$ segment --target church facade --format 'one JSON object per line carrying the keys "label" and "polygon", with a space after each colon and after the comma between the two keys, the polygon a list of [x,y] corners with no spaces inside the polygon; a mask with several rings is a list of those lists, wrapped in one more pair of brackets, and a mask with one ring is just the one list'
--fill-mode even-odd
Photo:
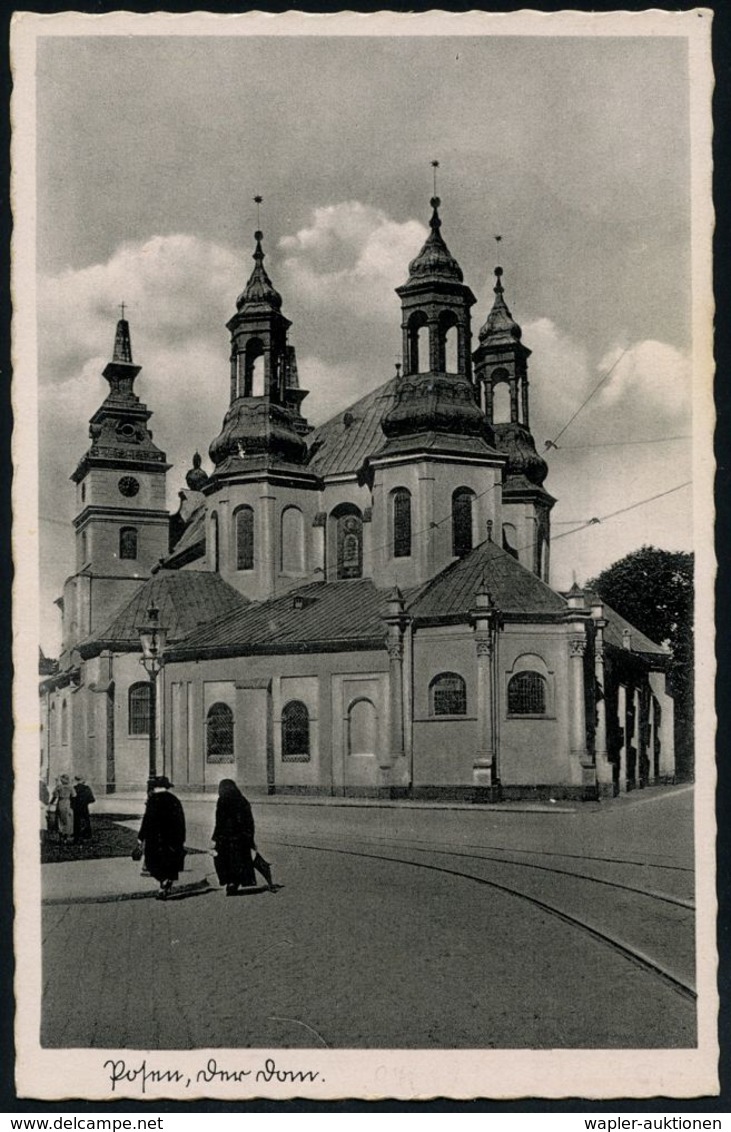
{"label": "church facade", "polygon": [[[501,268],[496,268],[493,304],[473,344],[471,320],[475,298],[442,236],[438,198],[433,198],[429,235],[401,287],[402,361],[393,377],[318,429],[305,419],[290,320],[264,266],[261,231],[255,233],[254,268],[227,327],[230,335],[229,409],[209,450],[210,474],[196,453],[176,515],[165,510],[167,463],[148,429],[151,413],[136,395],[129,324],[118,322],[112,360],[103,372],[110,392],[90,422],[91,445],[76,467],[76,569],[63,588],[63,651],[41,680],[43,778],[73,769],[100,791],[143,789],[147,777],[151,700],[157,701],[158,765],[181,790],[214,790],[222,777],[234,777],[250,794],[284,792],[487,800],[517,796],[594,798],[674,776],[672,698],[665,684],[666,652],[577,585],[564,595],[549,587],[550,519],[554,500],[544,487],[548,469],[530,434],[529,351],[505,301]],[[155,696],[140,662],[139,627],[153,604],[168,636]],[[496,420],[495,401],[507,389],[508,420]]]}

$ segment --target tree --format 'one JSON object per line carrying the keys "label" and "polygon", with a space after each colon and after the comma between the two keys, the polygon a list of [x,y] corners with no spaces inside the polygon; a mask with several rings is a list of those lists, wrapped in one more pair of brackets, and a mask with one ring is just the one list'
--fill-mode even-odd
{"label": "tree", "polygon": [[587,588],[597,592],[603,600],[649,638],[659,644],[667,644],[671,651],[668,673],[675,704],[675,731],[676,767],[679,778],[692,777],[693,757],[693,553],[667,551],[644,545],[612,565],[587,583]]}

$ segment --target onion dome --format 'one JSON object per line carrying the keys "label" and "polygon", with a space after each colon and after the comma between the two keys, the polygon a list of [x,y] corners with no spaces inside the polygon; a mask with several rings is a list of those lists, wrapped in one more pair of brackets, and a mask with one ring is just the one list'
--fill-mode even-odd
{"label": "onion dome", "polygon": [[202,491],[208,481],[208,475],[202,470],[201,463],[201,456],[197,451],[193,458],[193,465],[186,475],[186,484],[190,490],[198,492]]}
{"label": "onion dome", "polygon": [[410,262],[408,283],[437,278],[463,282],[463,273],[458,263],[447,247],[440,233],[441,221],[437,210],[441,203],[440,198],[435,196],[430,201],[433,211],[430,223],[431,232],[418,255]]}
{"label": "onion dome", "polygon": [[503,472],[505,480],[520,478],[535,486],[542,486],[548,474],[548,466],[545,460],[538,454],[533,437],[525,426],[517,423],[494,424],[495,447],[509,458]]}
{"label": "onion dome", "polygon": [[503,297],[503,289],[501,281],[503,270],[499,265],[495,270],[496,284],[494,288],[495,298],[494,303],[485,323],[478,334],[480,342],[488,341],[492,344],[509,343],[522,338],[522,331],[520,327],[515,321]]}
{"label": "onion dome", "polygon": [[265,257],[261,243],[264,234],[258,229],[254,234],[256,242],[256,248],[252,258],[255,260],[255,266],[244,290],[238,298],[236,304],[239,311],[243,308],[255,305],[263,305],[278,310],[282,307],[282,298],[274,287],[263,265],[263,261]]}
{"label": "onion dome", "polygon": [[239,398],[232,402],[225,416],[221,432],[210,445],[209,454],[216,467],[214,477],[265,462],[281,462],[293,464],[304,464],[307,460],[307,444],[295,428],[293,411],[286,406],[277,404],[266,398]]}

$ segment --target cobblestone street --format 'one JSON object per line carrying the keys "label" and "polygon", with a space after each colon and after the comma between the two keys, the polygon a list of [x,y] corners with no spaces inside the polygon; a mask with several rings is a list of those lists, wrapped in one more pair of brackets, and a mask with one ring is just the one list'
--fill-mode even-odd
{"label": "cobblestone street", "polygon": [[[683,1047],[695,1045],[692,840],[692,791],[646,791],[616,804],[545,813],[270,804],[256,805],[260,849],[272,860],[280,890],[227,897],[216,885],[208,857],[209,883],[168,902],[127,898],[63,902],[45,885],[43,1044],[48,1046],[140,1049],[306,1047],[356,1048]],[[189,843],[205,849],[210,832],[211,801],[188,801]],[[113,868],[137,876],[140,866],[119,858]]]}

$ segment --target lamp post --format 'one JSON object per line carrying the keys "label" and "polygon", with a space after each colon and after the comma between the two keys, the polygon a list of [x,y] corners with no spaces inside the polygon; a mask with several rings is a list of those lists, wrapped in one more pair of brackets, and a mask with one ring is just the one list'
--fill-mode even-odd
{"label": "lamp post", "polygon": [[477,656],[477,693],[479,740],[473,767],[473,776],[476,800],[499,801],[501,796],[499,715],[500,699],[499,665],[498,650],[500,633],[503,627],[503,615],[495,604],[484,579],[475,596],[475,605],[471,613]]}
{"label": "lamp post", "polygon": [[156,755],[157,693],[157,677],[164,664],[164,653],[167,631],[159,622],[159,609],[152,600],[148,607],[145,619],[138,628],[142,652],[140,660],[150,679],[149,696],[149,755],[148,778],[152,779],[157,776]]}

